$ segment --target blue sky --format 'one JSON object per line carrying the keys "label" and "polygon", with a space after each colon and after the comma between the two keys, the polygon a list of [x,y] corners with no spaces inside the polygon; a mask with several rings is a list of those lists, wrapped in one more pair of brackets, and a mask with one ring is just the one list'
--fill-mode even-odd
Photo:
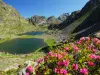
{"label": "blue sky", "polygon": [[17,9],[17,10],[21,15],[25,17],[25,18],[30,17],[34,15],[39,15],[49,17],[47,16],[52,16],[53,15],[57,17],[63,13],[71,12],[76,10],[80,10],[86,3],[88,0],[5,0],[3,1],[12,6],[16,9]]}

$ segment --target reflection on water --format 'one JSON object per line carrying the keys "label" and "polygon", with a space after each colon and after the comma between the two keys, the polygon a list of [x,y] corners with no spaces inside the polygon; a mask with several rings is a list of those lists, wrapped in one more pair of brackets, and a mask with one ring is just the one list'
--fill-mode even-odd
{"label": "reflection on water", "polygon": [[5,42],[0,44],[0,51],[3,51],[8,52],[13,54],[17,53],[18,54],[22,54],[34,52],[35,50],[39,48],[47,45],[44,41],[45,40],[34,38],[24,38],[26,39],[16,38],[18,39],[14,39],[10,41]]}

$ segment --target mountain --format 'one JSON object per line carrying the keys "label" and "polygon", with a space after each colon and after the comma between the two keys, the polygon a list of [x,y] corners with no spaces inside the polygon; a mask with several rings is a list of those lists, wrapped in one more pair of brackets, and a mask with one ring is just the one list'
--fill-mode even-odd
{"label": "mountain", "polygon": [[62,22],[66,20],[69,16],[71,14],[67,13],[64,13],[58,17],[58,20],[62,21]]}
{"label": "mountain", "polygon": [[60,30],[64,28],[70,24],[71,23],[79,17],[75,15],[77,14],[81,11],[79,10],[77,11],[75,11],[70,14],[69,13],[65,13],[58,17],[58,20],[62,21],[58,24],[54,25],[47,26],[49,27],[47,28],[51,30],[54,29],[59,29]]}
{"label": "mountain", "polygon": [[28,18],[28,21],[34,25],[45,25],[50,26],[48,25],[54,26],[59,24],[63,22],[68,18],[69,14],[70,13],[65,13],[61,15],[57,18],[55,16],[51,16],[46,18],[45,16],[41,16],[35,15],[30,18]]}
{"label": "mountain", "polygon": [[[97,32],[100,31],[100,0],[91,0],[89,1],[88,1],[84,7],[79,11],[74,12],[67,18],[69,19],[67,19],[62,23],[58,25],[56,25],[52,28],[51,29],[59,29],[60,30],[58,36],[56,37],[63,36],[63,37],[58,39],[58,40],[61,39],[59,40],[63,39],[61,40],[69,38],[74,36],[76,39],[77,39],[84,36],[92,35]],[[50,29],[50,27],[48,28]]]}
{"label": "mountain", "polygon": [[33,24],[34,25],[39,25],[46,24],[46,17],[44,16],[40,16],[36,15],[30,18],[28,18],[29,22]]}
{"label": "mountain", "polygon": [[0,34],[7,34],[12,33],[23,32],[29,28],[33,28],[32,27],[26,19],[25,19],[21,16],[20,15],[16,10],[16,8],[15,10],[12,6],[8,5],[1,0],[0,1]]}

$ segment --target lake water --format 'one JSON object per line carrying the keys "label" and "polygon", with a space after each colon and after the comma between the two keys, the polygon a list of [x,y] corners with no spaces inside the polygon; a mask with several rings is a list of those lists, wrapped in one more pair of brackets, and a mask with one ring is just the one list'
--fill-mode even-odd
{"label": "lake water", "polygon": [[[24,38],[22,39],[22,38],[17,38],[17,39],[15,39],[6,42],[8,42],[0,43],[0,51],[3,51],[3,52],[9,52],[9,53],[15,54],[16,53],[16,54],[26,54],[26,53],[31,53],[31,52],[34,52],[36,50],[42,47],[47,45],[44,41],[43,39],[37,39],[37,38]],[[35,32],[35,33],[32,32],[32,33],[31,32],[30,33],[29,32],[28,33],[24,33],[23,35],[38,35],[39,34],[40,35],[40,34],[43,34],[43,32],[41,32],[41,33],[39,32],[39,33],[37,33]],[[21,34],[22,35],[22,34]]]}
{"label": "lake water", "polygon": [[33,52],[39,48],[47,45],[44,41],[45,40],[34,38],[21,39],[17,38],[18,39],[14,39],[10,41],[5,42],[0,44],[0,50],[6,52],[12,53],[13,54],[17,53],[18,54],[24,54]]}

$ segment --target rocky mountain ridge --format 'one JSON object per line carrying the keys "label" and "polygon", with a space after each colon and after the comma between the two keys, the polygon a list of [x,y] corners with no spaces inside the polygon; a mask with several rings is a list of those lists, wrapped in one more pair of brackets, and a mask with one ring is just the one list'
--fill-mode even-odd
{"label": "rocky mountain ridge", "polygon": [[45,25],[50,26],[48,25],[53,26],[58,25],[65,21],[65,20],[69,18],[69,16],[73,18],[75,15],[75,13],[78,11],[75,11],[70,14],[71,13],[65,13],[61,14],[57,19],[55,16],[51,16],[47,18],[44,16],[35,15],[30,18],[28,18],[28,21],[34,25]]}

